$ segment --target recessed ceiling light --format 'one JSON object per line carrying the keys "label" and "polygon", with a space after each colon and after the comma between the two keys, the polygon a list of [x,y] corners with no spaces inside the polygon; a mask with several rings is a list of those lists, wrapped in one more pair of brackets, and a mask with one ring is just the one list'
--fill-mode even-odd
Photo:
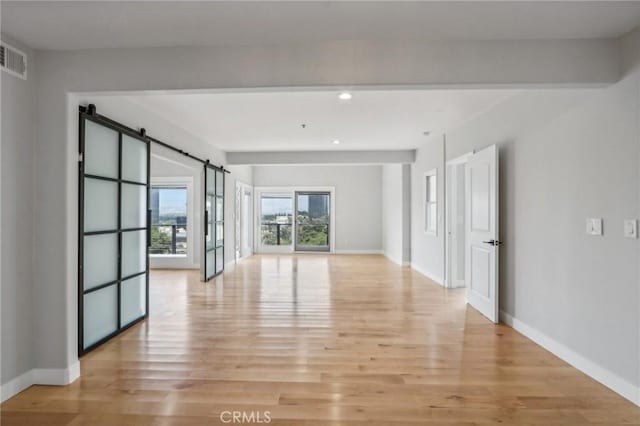
{"label": "recessed ceiling light", "polygon": [[333,144],[340,144],[340,141],[338,140],[333,140]]}
{"label": "recessed ceiling light", "polygon": [[347,92],[343,92],[338,95],[338,96],[340,100],[349,100],[353,97],[351,93]]}

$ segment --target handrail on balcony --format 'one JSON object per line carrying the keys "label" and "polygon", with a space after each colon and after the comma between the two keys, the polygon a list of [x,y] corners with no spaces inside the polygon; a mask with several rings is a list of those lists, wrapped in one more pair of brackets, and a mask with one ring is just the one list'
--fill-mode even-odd
{"label": "handrail on balcony", "polygon": [[267,222],[262,222],[260,226],[270,226],[268,227],[275,226],[276,228],[276,245],[279,245],[278,246],[282,244],[282,230],[281,232],[282,227],[291,227],[292,223]]}
{"label": "handrail on balcony", "polygon": [[169,244],[164,243],[158,240],[154,241],[153,236],[152,237],[150,252],[152,254],[183,254],[178,252],[178,234],[177,230],[183,228],[184,228],[186,232],[187,224],[152,224],[151,226],[152,230],[154,228],[161,232],[159,228],[171,228],[169,233],[164,232],[162,233],[170,235],[170,239]]}
{"label": "handrail on balcony", "polygon": [[[283,241],[282,240],[287,237],[283,232],[283,230],[289,230],[288,240],[287,245],[291,243],[294,239],[293,230],[293,223],[265,222],[261,222],[261,227],[263,227],[263,244],[274,245],[273,242],[270,244],[266,243],[265,236],[265,227],[271,235],[272,239],[275,235],[275,245],[282,245]],[[299,230],[303,228],[312,229],[325,229],[325,245],[329,246],[329,231],[330,223],[296,223],[296,228]],[[275,234],[273,231],[275,227]]]}

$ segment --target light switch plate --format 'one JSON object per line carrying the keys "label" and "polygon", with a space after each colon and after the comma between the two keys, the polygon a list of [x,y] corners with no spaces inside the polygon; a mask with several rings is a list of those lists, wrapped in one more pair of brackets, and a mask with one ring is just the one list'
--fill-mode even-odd
{"label": "light switch plate", "polygon": [[628,219],[624,221],[624,234],[625,238],[630,238],[634,239],[638,238],[638,221],[635,219]]}
{"label": "light switch plate", "polygon": [[587,234],[592,235],[603,235],[603,222],[602,218],[587,218],[586,223],[586,230]]}

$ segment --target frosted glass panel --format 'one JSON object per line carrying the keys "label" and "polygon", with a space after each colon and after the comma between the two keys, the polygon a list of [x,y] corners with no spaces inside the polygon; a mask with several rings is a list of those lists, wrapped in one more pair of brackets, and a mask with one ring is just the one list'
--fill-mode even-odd
{"label": "frosted glass panel", "polygon": [[223,249],[222,247],[216,249],[216,273],[222,271],[224,264]]}
{"label": "frosted glass panel", "polygon": [[83,253],[84,260],[83,277],[84,289],[87,290],[106,283],[117,280],[117,254],[118,250],[117,243],[117,234],[107,234],[84,236]]}
{"label": "frosted glass panel", "polygon": [[216,197],[216,221],[221,221],[223,220],[224,210],[224,202],[223,197]]}
{"label": "frosted glass panel", "polygon": [[113,285],[96,291],[83,296],[84,324],[84,347],[86,348],[117,330],[117,285]]}
{"label": "frosted glass panel", "polygon": [[208,168],[206,168],[206,190],[207,194],[215,195],[215,171]]}
{"label": "frosted glass panel", "polygon": [[118,202],[117,183],[113,182],[89,178],[84,178],[84,232],[111,230],[117,229],[117,210]]}
{"label": "frosted glass panel", "polygon": [[213,251],[208,251],[206,254],[206,263],[207,277],[212,277],[215,273],[215,250],[211,250]]}
{"label": "frosted glass panel", "polygon": [[208,220],[206,226],[205,249],[205,261],[204,265],[206,270],[207,279],[222,271],[224,264],[223,248],[224,234],[224,173],[214,169],[206,168],[205,173],[206,194],[205,201],[205,208],[208,215]]}
{"label": "frosted glass panel", "polygon": [[147,183],[147,143],[123,134],[122,157],[122,179],[143,183]]}
{"label": "frosted glass panel", "polygon": [[224,173],[219,171],[216,171],[216,194],[219,195],[223,195],[224,191]]}
{"label": "frosted glass panel", "polygon": [[85,119],[85,132],[84,173],[91,174],[105,177],[118,178],[118,148],[119,142],[118,132]]}
{"label": "frosted glass panel", "polygon": [[146,275],[141,275],[122,282],[121,287],[121,325],[124,326],[137,319],[145,315],[146,303]]}
{"label": "frosted glass panel", "polygon": [[147,187],[145,186],[122,183],[122,229],[146,227],[147,193]]}
{"label": "frosted glass panel", "polygon": [[224,223],[216,223],[216,246],[220,246],[223,242],[224,238]]}
{"label": "frosted glass panel", "polygon": [[210,196],[206,196],[206,207],[208,219],[207,227],[206,244],[206,248],[213,248],[214,246],[215,237],[214,233],[213,222],[214,218],[213,217],[214,213],[212,209],[214,205],[212,205],[214,197]]}
{"label": "frosted glass panel", "polygon": [[122,233],[122,278],[133,274],[142,272],[146,270],[146,231],[131,231]]}

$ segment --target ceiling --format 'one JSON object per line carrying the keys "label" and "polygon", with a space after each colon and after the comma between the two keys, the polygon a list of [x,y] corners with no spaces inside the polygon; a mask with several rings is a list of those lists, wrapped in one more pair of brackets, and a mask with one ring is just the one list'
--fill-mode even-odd
{"label": "ceiling", "polygon": [[33,48],[44,49],[66,49],[206,45],[223,45],[228,46],[326,42],[338,40],[378,40],[491,39],[600,38],[619,37],[640,24],[640,1],[609,2],[569,1],[560,2],[526,1],[488,2],[484,1],[460,2],[402,2],[398,1],[376,2],[357,1],[353,2],[273,2],[215,1],[211,2],[163,1],[158,2],[74,1],[2,1],[2,30]]}
{"label": "ceiling", "polygon": [[[511,90],[357,90],[350,101],[339,100],[339,91],[178,94],[124,96],[118,99],[133,103],[171,123],[225,151],[290,151],[329,150],[382,150],[415,149],[426,141],[425,132],[440,133],[471,119],[518,92]],[[333,140],[339,140],[340,144],[334,144]]]}

